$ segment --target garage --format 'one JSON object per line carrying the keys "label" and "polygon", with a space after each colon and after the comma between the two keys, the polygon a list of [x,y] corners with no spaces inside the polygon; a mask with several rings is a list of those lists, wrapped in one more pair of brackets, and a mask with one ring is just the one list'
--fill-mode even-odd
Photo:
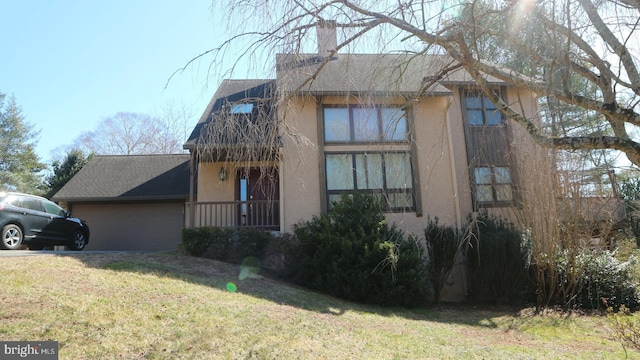
{"label": "garage", "polygon": [[189,163],[191,157],[187,154],[163,155],[95,156],[51,198],[76,216],[88,222],[91,233],[86,250],[127,251],[159,251],[176,250],[181,240],[181,233],[185,223],[185,210],[189,195],[190,168]]}
{"label": "garage", "polygon": [[81,218],[88,222],[91,232],[90,241],[86,248],[87,251],[96,250],[135,251],[157,251],[176,250],[181,240],[181,233],[184,222],[185,203],[125,203],[121,204],[74,204],[71,209],[74,216]]}

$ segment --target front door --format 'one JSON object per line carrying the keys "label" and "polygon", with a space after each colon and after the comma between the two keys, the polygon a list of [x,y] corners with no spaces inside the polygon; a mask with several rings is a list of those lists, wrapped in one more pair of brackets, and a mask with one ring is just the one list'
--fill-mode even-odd
{"label": "front door", "polygon": [[275,168],[262,169],[258,168],[242,169],[238,176],[238,199],[240,203],[239,208],[239,223],[241,227],[252,227],[264,229],[279,230],[279,187],[278,174]]}

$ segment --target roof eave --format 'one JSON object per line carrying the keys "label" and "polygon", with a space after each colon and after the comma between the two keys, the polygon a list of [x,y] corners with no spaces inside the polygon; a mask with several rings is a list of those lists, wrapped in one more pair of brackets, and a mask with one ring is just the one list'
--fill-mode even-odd
{"label": "roof eave", "polygon": [[179,201],[187,201],[190,195],[186,194],[184,195],[156,196],[146,196],[104,197],[88,197],[84,198],[74,197],[62,197],[58,198],[54,196],[52,200],[57,202],[76,203],[106,203],[135,202]]}

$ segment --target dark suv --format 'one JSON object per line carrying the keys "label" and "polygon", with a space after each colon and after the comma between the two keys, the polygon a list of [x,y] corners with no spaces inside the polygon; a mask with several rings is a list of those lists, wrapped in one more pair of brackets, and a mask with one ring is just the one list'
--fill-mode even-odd
{"label": "dark suv", "polygon": [[87,223],[77,218],[70,217],[69,213],[54,203],[42,197],[19,193],[8,193],[0,192],[0,219],[1,237],[0,248],[9,250],[18,249],[25,245],[34,250],[41,249],[58,245],[68,246],[71,250],[80,251],[88,244],[90,232]]}

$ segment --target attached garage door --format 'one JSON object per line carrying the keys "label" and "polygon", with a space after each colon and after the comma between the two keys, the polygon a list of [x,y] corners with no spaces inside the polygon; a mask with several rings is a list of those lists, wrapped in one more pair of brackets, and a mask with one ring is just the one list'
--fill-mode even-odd
{"label": "attached garage door", "polygon": [[74,217],[78,217],[88,222],[91,231],[90,242],[85,249],[89,251],[93,250],[134,251],[153,251],[176,250],[178,245],[181,241],[181,232],[184,222],[184,203],[107,204],[76,204],[72,205],[72,213]]}

